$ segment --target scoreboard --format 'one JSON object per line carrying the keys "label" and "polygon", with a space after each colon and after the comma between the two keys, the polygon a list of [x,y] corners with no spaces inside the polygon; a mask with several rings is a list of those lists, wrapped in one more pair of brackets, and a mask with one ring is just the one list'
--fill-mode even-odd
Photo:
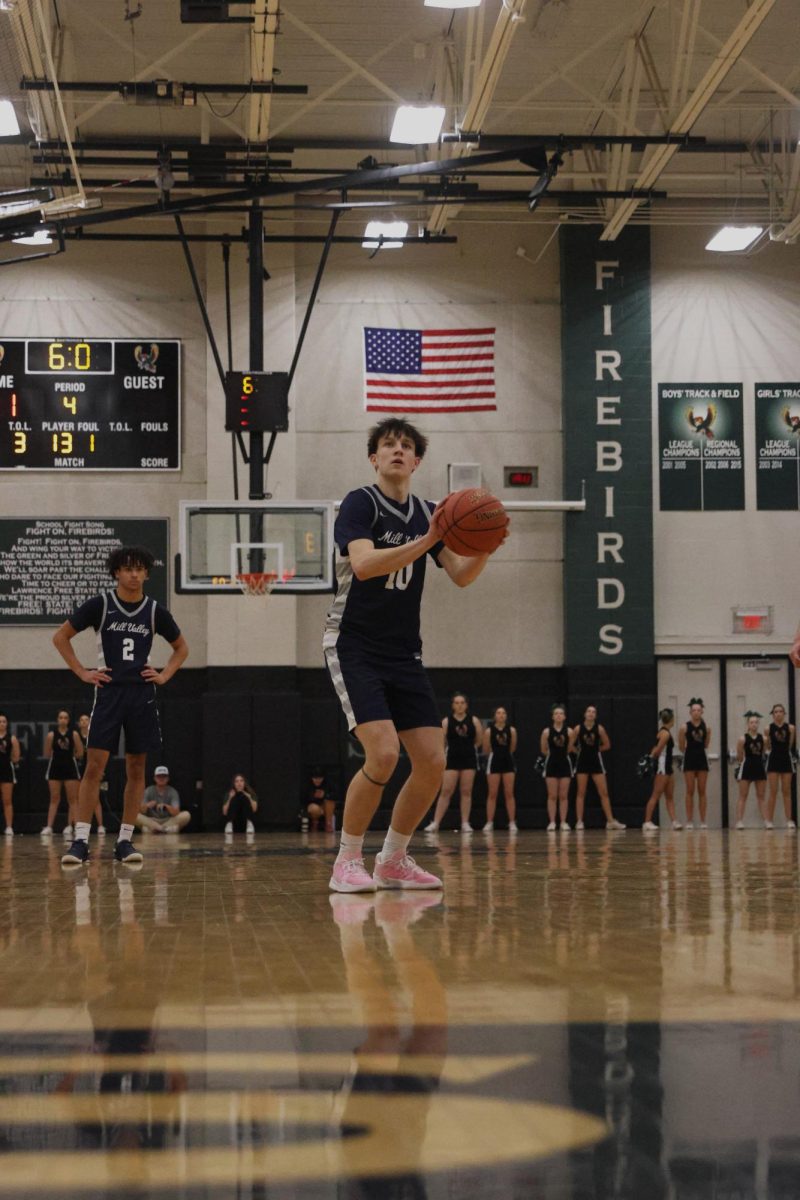
{"label": "scoreboard", "polygon": [[0,335],[0,471],[27,469],[32,470],[173,471],[180,470],[180,341],[156,341],[142,337],[110,340],[67,337],[36,339],[3,339]]}

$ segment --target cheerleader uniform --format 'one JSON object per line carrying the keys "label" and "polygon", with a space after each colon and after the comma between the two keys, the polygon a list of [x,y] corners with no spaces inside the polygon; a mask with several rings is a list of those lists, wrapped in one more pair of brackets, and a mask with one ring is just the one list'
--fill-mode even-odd
{"label": "cheerleader uniform", "polygon": [[754,781],[766,781],[766,772],[764,764],[764,737],[760,733],[753,737],[749,734],[745,734],[743,751],[744,757],[737,770],[736,774],[737,780]]}
{"label": "cheerleader uniform", "polygon": [[578,734],[578,756],[576,768],[576,774],[606,774],[601,754],[599,749],[600,741],[600,727],[596,724],[590,729],[581,723]]}
{"label": "cheerleader uniform", "polygon": [[477,770],[477,752],[475,744],[475,728],[472,715],[468,712],[461,719],[457,719],[451,714],[448,718],[446,733],[446,770]]}
{"label": "cheerleader uniform", "polygon": [[668,732],[668,739],[657,758],[655,758],[655,774],[669,776],[673,775],[673,758],[674,740],[668,728],[662,727],[657,733]]}
{"label": "cheerleader uniform", "polygon": [[510,749],[511,741],[511,726],[507,725],[501,729],[492,724],[489,729],[490,737],[490,752],[487,762],[486,771],[487,775],[492,774],[498,775],[508,773],[514,773],[517,769]]}
{"label": "cheerleader uniform", "polygon": [[784,774],[793,774],[793,769],[790,751],[791,731],[790,725],[786,722],[779,726],[773,722],[769,725],[770,749],[768,756],[766,769],[769,773]]}
{"label": "cheerleader uniform", "polygon": [[548,735],[547,740],[548,750],[545,762],[544,778],[571,778],[573,772],[567,749],[569,738],[569,729],[566,721],[560,731],[551,723],[548,727]]}
{"label": "cheerleader uniform", "polygon": [[707,726],[702,719],[697,726],[690,720],[686,722],[685,730],[686,748],[684,754],[683,771],[709,771],[709,765],[705,745],[707,734]]}
{"label": "cheerleader uniform", "polygon": [[52,751],[46,773],[46,780],[60,781],[79,780],[80,774],[78,763],[74,755],[73,730],[61,734],[56,726],[52,731],[53,736]]}
{"label": "cheerleader uniform", "polygon": [[7,733],[4,737],[0,738],[0,783],[16,783],[16,776],[15,765],[11,760],[12,743],[11,738],[11,734]]}

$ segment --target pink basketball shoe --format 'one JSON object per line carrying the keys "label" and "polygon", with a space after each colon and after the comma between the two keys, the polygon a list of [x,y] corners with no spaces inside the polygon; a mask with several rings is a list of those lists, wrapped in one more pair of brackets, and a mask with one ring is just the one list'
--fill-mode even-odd
{"label": "pink basketball shoe", "polygon": [[357,892],[376,892],[376,884],[365,868],[363,858],[336,859],[329,884],[329,890],[346,893]]}
{"label": "pink basketball shoe", "polygon": [[374,872],[374,880],[377,888],[422,889],[442,888],[442,880],[418,866],[413,858],[406,854],[399,852],[384,860],[381,854],[377,855]]}

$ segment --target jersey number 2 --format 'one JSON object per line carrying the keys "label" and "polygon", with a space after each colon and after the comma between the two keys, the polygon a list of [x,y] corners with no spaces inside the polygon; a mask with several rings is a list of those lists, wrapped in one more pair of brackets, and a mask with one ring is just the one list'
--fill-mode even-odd
{"label": "jersey number 2", "polygon": [[124,638],[122,645],[122,658],[126,661],[134,661],[134,638]]}
{"label": "jersey number 2", "polygon": [[410,583],[413,571],[414,563],[412,562],[397,571],[393,572],[388,576],[385,588],[391,590],[405,590]]}

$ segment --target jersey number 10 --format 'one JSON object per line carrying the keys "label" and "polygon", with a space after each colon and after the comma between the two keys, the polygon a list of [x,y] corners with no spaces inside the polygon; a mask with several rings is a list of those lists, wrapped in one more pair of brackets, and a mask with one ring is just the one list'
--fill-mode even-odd
{"label": "jersey number 10", "polygon": [[406,590],[411,580],[414,565],[413,561],[397,571],[392,572],[388,577],[385,586],[386,589],[393,590]]}

